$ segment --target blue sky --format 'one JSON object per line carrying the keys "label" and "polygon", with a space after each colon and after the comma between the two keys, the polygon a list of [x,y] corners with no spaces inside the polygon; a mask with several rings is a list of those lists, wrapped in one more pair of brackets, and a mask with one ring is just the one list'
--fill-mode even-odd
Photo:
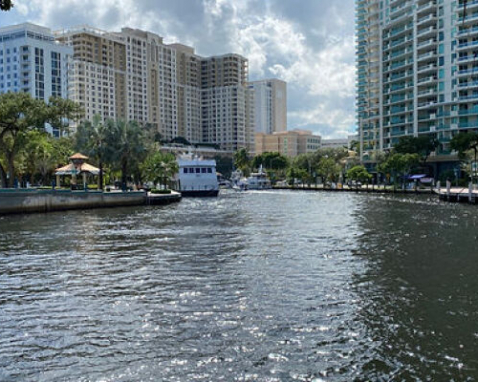
{"label": "blue sky", "polygon": [[354,87],[355,80],[354,57],[354,0],[56,0],[14,0],[14,10],[0,13],[0,25],[9,25],[27,21],[49,27],[55,30],[85,24],[107,30],[119,30],[125,26],[149,30],[163,36],[167,43],[178,42],[193,46],[198,54],[206,56],[232,52],[241,54],[249,59],[250,80],[277,77],[288,82],[288,129],[298,128],[311,130],[326,137],[344,137],[355,130]]}

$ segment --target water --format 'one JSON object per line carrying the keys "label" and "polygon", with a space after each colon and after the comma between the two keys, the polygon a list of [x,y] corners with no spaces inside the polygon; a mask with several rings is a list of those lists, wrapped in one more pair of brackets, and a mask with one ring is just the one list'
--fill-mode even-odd
{"label": "water", "polygon": [[470,381],[478,379],[478,209],[474,206],[444,204],[427,197],[408,198],[388,196],[274,191],[224,194],[217,199],[185,199],[175,206],[82,211],[0,217],[0,381],[345,381],[390,380]]}

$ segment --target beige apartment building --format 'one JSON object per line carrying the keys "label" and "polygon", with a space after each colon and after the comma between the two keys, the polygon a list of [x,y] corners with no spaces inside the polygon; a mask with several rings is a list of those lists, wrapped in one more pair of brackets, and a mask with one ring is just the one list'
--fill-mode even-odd
{"label": "beige apartment building", "polygon": [[165,44],[162,37],[150,32],[125,27],[119,32],[106,32],[86,26],[56,33],[57,41],[72,47],[74,51],[70,75],[70,97],[84,107],[86,119],[91,120],[96,113],[103,118],[134,120],[155,125],[164,139],[169,140],[181,136],[191,142],[217,144],[226,150],[236,150],[243,146],[252,151],[254,139],[254,116],[253,93],[247,86],[248,77],[247,58],[234,54],[205,58],[196,55],[193,48],[179,44]]}
{"label": "beige apartment building", "polygon": [[95,114],[101,115],[103,119],[109,118],[122,119],[127,119],[126,86],[126,51],[124,42],[118,38],[98,29],[84,27],[66,32],[56,33],[56,39],[61,43],[73,47],[73,57],[70,63],[69,84],[69,98],[81,105],[84,110],[86,119],[91,120]]}
{"label": "beige apartment building", "polygon": [[254,138],[254,118],[253,91],[247,87],[248,75],[248,62],[244,57],[234,54],[228,54],[223,56],[206,58],[201,60],[202,113],[202,142],[219,144],[222,149],[234,151],[243,147],[253,152]]}
{"label": "beige apartment building", "polygon": [[289,157],[295,157],[301,154],[314,152],[321,147],[321,137],[318,135],[314,135],[311,131],[305,130],[299,130],[295,130],[287,131],[270,134],[258,133],[255,134],[255,154],[258,155],[268,152],[278,152]]}

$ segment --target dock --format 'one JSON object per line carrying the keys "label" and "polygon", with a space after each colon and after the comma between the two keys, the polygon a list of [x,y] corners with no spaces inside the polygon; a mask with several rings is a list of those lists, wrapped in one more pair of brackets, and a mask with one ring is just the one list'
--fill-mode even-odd
{"label": "dock", "polygon": [[440,200],[455,203],[461,203],[478,204],[478,191],[470,188],[450,187],[449,189],[443,188],[435,189],[435,194],[437,194]]}

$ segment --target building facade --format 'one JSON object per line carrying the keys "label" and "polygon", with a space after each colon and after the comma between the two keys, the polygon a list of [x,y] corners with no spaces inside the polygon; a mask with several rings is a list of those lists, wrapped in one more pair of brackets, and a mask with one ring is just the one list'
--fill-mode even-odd
{"label": "building facade", "polygon": [[255,96],[254,108],[255,110],[255,133],[272,134],[276,132],[282,132],[287,130],[287,86],[286,82],[276,79],[263,80],[250,82],[249,87],[254,90]]}
{"label": "building facade", "polygon": [[72,48],[57,43],[50,29],[27,23],[0,28],[0,93],[13,92],[28,92],[32,97],[48,101],[51,96],[68,98],[68,62],[73,52]]}
{"label": "building facade", "polygon": [[202,122],[202,143],[218,144],[222,149],[234,151],[243,147],[250,151],[254,151],[254,91],[247,86],[248,78],[248,61],[243,56],[233,54],[201,59]]}
{"label": "building facade", "polygon": [[235,54],[206,58],[196,55],[193,48],[180,44],[165,44],[160,36],[149,32],[125,27],[119,32],[107,32],[84,26],[79,28],[57,32],[57,40],[74,48],[70,86],[71,97],[84,107],[87,119],[92,119],[94,114],[100,114],[102,118],[126,119],[154,125],[165,140],[182,137],[193,143],[208,143],[215,144],[226,150],[236,150],[241,147],[253,150],[254,109],[252,92],[247,85],[248,78],[247,59]]}
{"label": "building facade", "polygon": [[283,155],[293,158],[301,154],[311,153],[316,151],[321,148],[322,138],[318,135],[314,135],[311,130],[295,130],[287,131],[270,134],[258,133],[255,134],[255,154],[260,155],[266,152],[278,152]]}
{"label": "building facade", "polygon": [[478,2],[461,0],[356,0],[357,61],[357,94],[358,122],[363,161],[372,163],[377,152],[389,150],[404,136],[433,135],[439,140],[440,146],[430,159],[435,163],[451,161],[449,142],[458,131],[478,128],[478,22]]}

